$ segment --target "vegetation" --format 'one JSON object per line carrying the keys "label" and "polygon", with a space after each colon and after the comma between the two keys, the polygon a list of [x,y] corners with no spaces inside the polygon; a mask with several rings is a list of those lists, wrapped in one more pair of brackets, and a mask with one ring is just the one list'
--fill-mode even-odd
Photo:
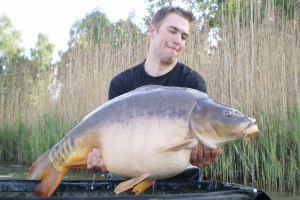
{"label": "vegetation", "polygon": [[4,71],[9,71],[12,66],[15,66],[23,59],[22,54],[23,54],[25,50],[21,47],[20,48],[21,38],[21,33],[13,27],[13,26],[10,20],[7,15],[0,15],[0,74],[4,74]]}
{"label": "vegetation", "polygon": [[[234,3],[230,0],[234,12],[230,13],[225,9],[221,9],[215,24],[220,24],[220,36],[222,40],[217,48],[210,53],[207,52],[207,35],[209,31],[207,27],[201,30],[195,27],[192,31],[188,40],[188,46],[181,60],[189,65],[204,76],[207,81],[209,95],[218,101],[236,108],[258,120],[261,133],[259,137],[251,139],[246,142],[241,140],[223,147],[223,154],[217,163],[204,168],[208,179],[236,182],[263,188],[284,191],[295,191],[299,189],[300,181],[300,77],[300,30],[299,1],[294,1],[293,8],[288,10],[293,16],[278,11],[285,7],[277,5],[272,1],[263,1],[262,5],[253,0]],[[61,62],[51,66],[40,75],[35,74],[37,67],[35,61],[19,62],[18,67],[13,67],[0,74],[0,161],[16,161],[21,163],[30,164],[40,155],[57,142],[86,115],[107,100],[108,86],[112,77],[123,70],[140,62],[145,58],[148,46],[148,37],[129,20],[113,24],[105,20],[100,23],[98,19],[87,15],[82,24],[77,24],[68,51],[61,54]],[[55,99],[49,89],[50,82],[54,93],[59,94]],[[92,23],[94,28],[82,28]],[[96,11],[98,17],[106,19]],[[263,6],[265,11],[260,15]],[[54,69],[58,71],[54,76]],[[87,38],[87,34],[92,37]]]}

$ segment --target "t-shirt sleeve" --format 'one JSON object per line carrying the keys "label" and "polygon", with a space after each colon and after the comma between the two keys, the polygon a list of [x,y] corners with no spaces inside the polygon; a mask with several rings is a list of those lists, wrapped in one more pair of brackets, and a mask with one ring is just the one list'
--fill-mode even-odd
{"label": "t-shirt sleeve", "polygon": [[115,80],[111,80],[109,88],[109,92],[108,94],[109,100],[110,100],[120,95],[121,95],[122,92],[121,91],[117,84],[113,81]]}
{"label": "t-shirt sleeve", "polygon": [[207,91],[206,82],[204,81],[195,81],[194,83],[193,81],[191,88],[198,90],[202,92],[207,93]]}
{"label": "t-shirt sleeve", "polygon": [[130,76],[128,73],[128,71],[124,71],[124,72],[119,74],[112,79],[110,83],[108,95],[109,99],[110,100],[127,92],[130,91]]}
{"label": "t-shirt sleeve", "polygon": [[198,90],[202,92],[207,93],[207,89],[205,80],[204,79],[200,74],[195,71],[191,71],[188,77],[189,80],[187,82],[189,83],[188,86],[190,88]]}

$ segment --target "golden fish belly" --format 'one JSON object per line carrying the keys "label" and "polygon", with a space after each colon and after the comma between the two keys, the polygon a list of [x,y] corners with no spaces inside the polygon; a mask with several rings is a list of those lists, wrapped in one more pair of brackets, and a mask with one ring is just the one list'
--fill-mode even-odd
{"label": "golden fish belly", "polygon": [[191,149],[182,148],[182,149],[173,151],[159,152],[156,150],[162,147],[166,147],[190,137],[188,122],[181,119],[172,119],[168,117],[159,117],[153,118],[142,117],[125,123],[112,123],[102,129],[101,144],[101,152],[106,166],[109,171],[119,176],[131,178],[140,176],[147,173],[151,178],[158,179],[164,179],[175,175],[186,169],[190,162],[190,157]]}

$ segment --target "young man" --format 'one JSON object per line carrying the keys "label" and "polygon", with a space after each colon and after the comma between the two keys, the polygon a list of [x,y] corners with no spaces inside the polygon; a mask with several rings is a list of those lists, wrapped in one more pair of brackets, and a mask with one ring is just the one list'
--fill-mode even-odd
{"label": "young man", "polygon": [[[141,86],[153,84],[154,85],[175,86],[192,88],[206,93],[207,92],[205,80],[199,74],[177,60],[184,50],[191,24],[195,21],[195,18],[191,12],[182,9],[178,7],[166,6],[157,11],[149,27],[150,45],[148,54],[145,61],[119,74],[111,80],[109,91],[109,99],[112,99],[127,92],[131,91]],[[191,164],[199,167],[208,165],[212,162],[216,161],[222,152],[219,148],[214,150],[205,147],[200,143],[193,149],[191,155]],[[97,170],[103,172],[107,172],[105,164],[101,158],[101,153],[99,149],[93,149],[93,151],[89,153],[87,167],[88,169]]]}

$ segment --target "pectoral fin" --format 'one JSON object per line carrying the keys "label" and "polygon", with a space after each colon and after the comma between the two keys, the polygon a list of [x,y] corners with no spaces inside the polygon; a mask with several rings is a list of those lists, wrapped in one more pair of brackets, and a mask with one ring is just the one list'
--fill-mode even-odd
{"label": "pectoral fin", "polygon": [[190,139],[185,139],[178,142],[174,143],[169,146],[158,148],[154,150],[158,153],[169,151],[176,151],[186,149],[193,149],[198,143],[197,139],[195,138],[188,138]]}
{"label": "pectoral fin", "polygon": [[133,188],[132,192],[135,192],[135,195],[138,195],[142,193],[143,192],[152,185],[155,181],[156,180],[145,180],[141,182]]}
{"label": "pectoral fin", "polygon": [[203,145],[212,149],[216,149],[217,147],[218,146],[214,144],[207,139],[205,139],[205,138],[201,136],[201,134],[196,131],[193,127],[194,126],[190,126],[194,134],[197,138]]}
{"label": "pectoral fin", "polygon": [[134,178],[120,183],[114,190],[115,193],[118,194],[122,192],[126,191],[143,181],[149,176],[146,174],[144,175],[143,175],[139,177]]}

